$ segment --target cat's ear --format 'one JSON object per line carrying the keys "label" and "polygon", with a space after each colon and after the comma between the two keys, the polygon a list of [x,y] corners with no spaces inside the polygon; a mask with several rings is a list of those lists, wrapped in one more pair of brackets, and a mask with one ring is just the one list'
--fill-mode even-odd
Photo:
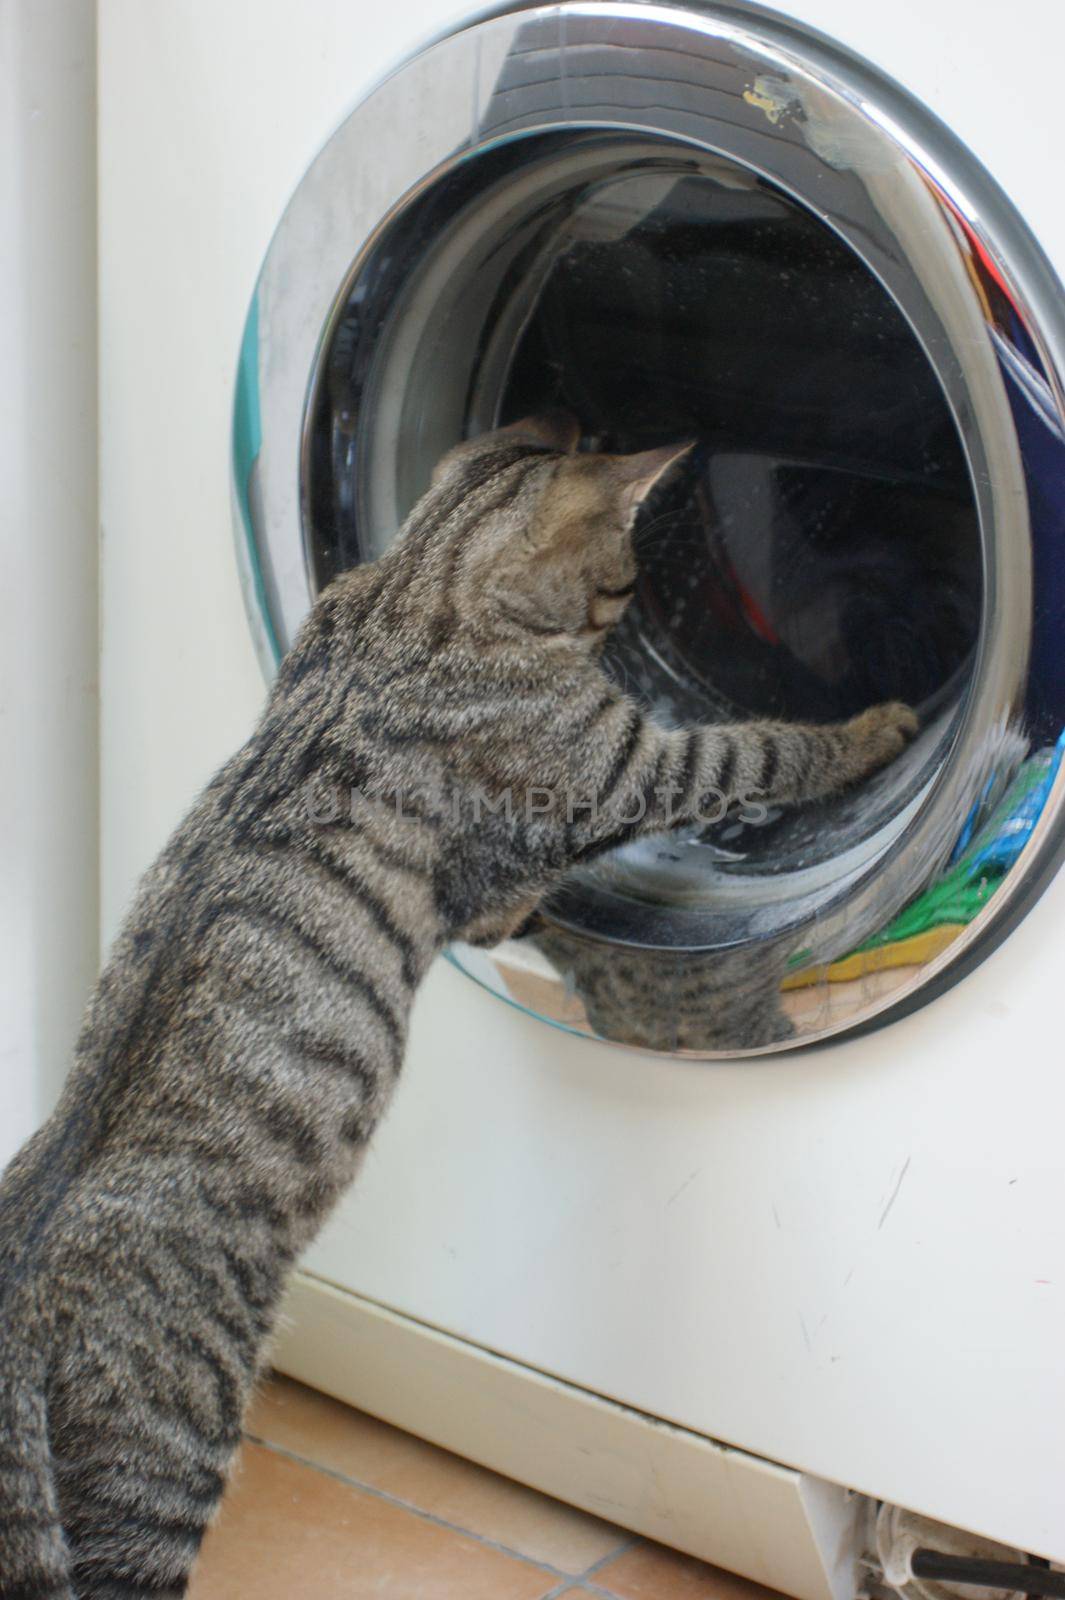
{"label": "cat's ear", "polygon": [[688,441],[682,444],[666,446],[630,455],[612,457],[612,475],[621,488],[624,506],[629,515],[634,515],[652,491],[671,470],[693,449],[695,441]]}
{"label": "cat's ear", "polygon": [[574,453],[581,436],[581,425],[573,414],[563,409],[551,409],[531,415],[499,429],[489,436],[493,441],[521,443],[566,454]]}

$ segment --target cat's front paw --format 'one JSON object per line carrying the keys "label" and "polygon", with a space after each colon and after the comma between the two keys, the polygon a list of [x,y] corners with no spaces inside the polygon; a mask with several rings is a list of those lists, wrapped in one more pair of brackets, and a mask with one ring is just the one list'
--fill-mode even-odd
{"label": "cat's front paw", "polygon": [[866,776],[887,765],[903,751],[919,731],[919,719],[912,708],[902,702],[887,702],[869,708],[852,719],[847,726],[852,739],[856,762],[856,777]]}

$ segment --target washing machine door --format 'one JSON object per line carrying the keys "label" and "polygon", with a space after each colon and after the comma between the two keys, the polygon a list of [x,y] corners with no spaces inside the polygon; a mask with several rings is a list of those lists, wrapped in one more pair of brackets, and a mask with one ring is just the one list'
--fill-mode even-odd
{"label": "washing machine door", "polygon": [[608,667],[658,718],[678,723],[764,715],[830,721],[887,698],[919,706],[923,732],[903,758],[854,793],[797,811],[733,810],[670,838],[636,842],[566,880],[533,935],[487,954],[457,947],[452,959],[496,992],[553,1022],[621,1043],[702,1055],[781,1047],[886,1020],[959,976],[1007,930],[1053,871],[1062,840],[1061,732],[1065,722],[1065,458],[1062,291],[1024,223],[973,156],[897,86],[801,26],[738,5],[660,6],[569,0],[480,18],[415,55],[354,110],[313,162],[278,226],[248,315],[235,405],[235,487],[250,614],[271,672],[317,591],[340,571],[385,550],[443,452],[461,439],[551,404],[580,418],[585,448],[629,451],[692,437],[698,441],[641,532],[638,595],[609,644]]}

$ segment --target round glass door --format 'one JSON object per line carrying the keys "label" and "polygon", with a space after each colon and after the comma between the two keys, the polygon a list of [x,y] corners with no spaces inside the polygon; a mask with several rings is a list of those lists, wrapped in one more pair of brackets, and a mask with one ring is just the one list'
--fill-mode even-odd
{"label": "round glass door", "polygon": [[[1054,594],[1065,596],[1062,416],[1055,364],[1062,329],[1044,263],[1019,220],[987,239],[971,195],[1005,203],[945,132],[925,165],[853,97],[809,40],[788,75],[766,72],[777,26],[759,18],[743,31],[679,9],[664,20],[608,6],[575,10],[571,29],[534,10],[498,17],[440,42],[383,86],[332,139],[300,187],[271,247],[246,332],[237,407],[237,481],[253,615],[270,657],[285,644],[312,595],[340,571],[385,549],[444,451],[464,437],[560,403],[581,420],[582,448],[631,451],[692,437],[699,442],[637,530],[640,575],[636,599],[608,645],[608,669],[663,722],[764,716],[831,721],[888,698],[917,706],[923,731],[904,757],[855,792],[801,811],[713,817],[684,833],[632,845],[569,877],[529,937],[490,953],[457,948],[452,957],[482,983],[551,1021],[625,1044],[705,1055],[771,1048],[860,1026],[926,993],[978,945],[1021,888],[1033,893],[1055,850],[1057,743],[1065,718],[1065,671],[1052,623]],[[344,207],[374,124],[397,117],[416,80],[426,88],[419,137],[399,138],[384,195]],[[474,125],[457,149],[449,123],[465,70],[476,72]],[[661,54],[685,38],[684,75],[663,80]],[[875,84],[897,117],[917,114],[892,87]]]}

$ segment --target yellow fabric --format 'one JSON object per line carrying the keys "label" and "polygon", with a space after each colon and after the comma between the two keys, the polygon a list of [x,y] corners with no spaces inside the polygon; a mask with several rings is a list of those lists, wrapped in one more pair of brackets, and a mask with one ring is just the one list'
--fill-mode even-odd
{"label": "yellow fabric", "polygon": [[785,991],[803,988],[823,981],[834,982],[853,981],[869,973],[897,967],[926,964],[940,954],[963,930],[963,924],[942,924],[902,940],[851,954],[826,967],[813,967],[785,979],[781,987]]}

